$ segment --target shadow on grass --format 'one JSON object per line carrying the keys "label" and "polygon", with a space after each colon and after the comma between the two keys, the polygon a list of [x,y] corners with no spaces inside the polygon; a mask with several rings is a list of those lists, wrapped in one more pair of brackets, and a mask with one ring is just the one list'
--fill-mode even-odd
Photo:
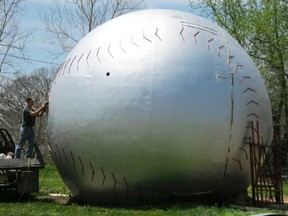
{"label": "shadow on grass", "polygon": [[[26,194],[6,193],[0,192],[0,202],[13,203],[40,203],[38,202],[65,206],[70,205],[81,207],[89,206],[93,208],[100,208],[109,209],[113,211],[112,209],[117,210],[124,209],[128,210],[145,211],[158,210],[167,211],[175,209],[182,210],[187,210],[203,208],[203,209],[207,209],[211,208],[215,210],[224,208],[222,209],[228,208],[233,209],[237,209],[244,212],[253,210],[262,209],[263,207],[258,207],[246,206],[242,205],[240,206],[227,204],[219,206],[215,203],[203,204],[204,203],[195,202],[184,200],[174,200],[166,203],[155,205],[150,205],[142,204],[144,205],[126,206],[113,206],[101,205],[85,203],[80,203],[72,197],[68,196],[64,196],[60,194],[53,194],[55,195],[38,193],[36,194]],[[288,210],[288,206],[287,205],[267,206],[269,205],[264,206],[265,210],[266,209]]]}
{"label": "shadow on grass", "polygon": [[33,197],[29,194],[16,194],[18,193],[11,191],[13,192],[8,191],[8,192],[6,191],[2,192],[1,190],[0,195],[0,202],[26,202],[31,200],[29,199],[34,199],[34,197]]}
{"label": "shadow on grass", "polygon": [[14,192],[9,192],[0,192],[0,202],[13,203],[39,202],[46,203],[64,205],[90,206],[103,208],[114,209],[122,209],[122,208],[134,210],[142,210],[144,211],[157,209],[166,211],[172,208],[187,209],[196,208],[194,207],[201,206],[212,207],[213,205],[202,204],[193,202],[186,202],[170,201],[166,203],[154,205],[142,204],[137,205],[133,206],[111,205],[100,205],[89,203],[83,203],[79,202],[73,197],[54,194],[53,195],[49,194],[40,194],[42,193],[34,194],[18,194]]}

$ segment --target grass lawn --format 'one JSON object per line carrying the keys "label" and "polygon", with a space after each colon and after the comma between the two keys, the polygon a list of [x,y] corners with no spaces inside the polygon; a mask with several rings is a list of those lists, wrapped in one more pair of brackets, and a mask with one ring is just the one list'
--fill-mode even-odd
{"label": "grass lawn", "polygon": [[[263,213],[284,213],[283,211],[267,209],[246,210],[246,211],[230,208],[219,208],[215,206],[205,206],[188,203],[183,203],[169,204],[161,206],[143,206],[135,208],[110,208],[88,205],[81,205],[75,204],[67,205],[66,202],[69,198],[63,197],[55,199],[47,196],[52,193],[69,195],[69,191],[61,179],[54,165],[47,165],[44,169],[40,170],[40,177],[39,181],[40,187],[40,193],[32,195],[26,199],[22,199],[16,198],[2,201],[0,204],[0,215],[31,215],[35,216],[66,215],[72,216],[85,215],[135,215],[139,216],[162,215],[173,216],[177,215],[182,216],[186,215],[209,216],[245,216]],[[285,195],[288,195],[288,184],[284,184]]]}

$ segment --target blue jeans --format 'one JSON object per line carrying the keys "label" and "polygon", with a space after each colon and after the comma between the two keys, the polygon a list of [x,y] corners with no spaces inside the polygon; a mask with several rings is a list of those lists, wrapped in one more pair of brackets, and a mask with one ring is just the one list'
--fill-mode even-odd
{"label": "blue jeans", "polygon": [[35,138],[34,131],[32,127],[27,127],[25,126],[20,128],[20,139],[15,148],[15,153],[14,158],[20,158],[21,152],[22,149],[25,144],[25,143],[28,139],[29,145],[29,146],[26,152],[25,156],[26,158],[31,157],[32,154],[35,146]]}

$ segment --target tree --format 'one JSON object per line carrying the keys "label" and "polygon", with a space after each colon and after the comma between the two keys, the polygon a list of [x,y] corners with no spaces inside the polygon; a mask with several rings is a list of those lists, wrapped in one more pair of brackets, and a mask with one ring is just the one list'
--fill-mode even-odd
{"label": "tree", "polygon": [[17,16],[22,13],[21,2],[22,4],[23,0],[10,0],[8,1],[4,0],[0,0],[0,81],[3,80],[3,73],[11,73],[11,70],[15,72],[15,67],[17,67],[17,63],[14,57],[16,55],[24,56],[25,46],[25,42],[30,34],[29,32],[23,33],[20,32],[19,27]]}
{"label": "tree", "polygon": [[190,0],[190,7],[195,11],[200,13],[200,15],[218,23],[218,25],[224,28],[238,41],[240,45],[245,47],[247,44],[246,36],[249,31],[249,23],[246,21],[249,15],[246,10],[248,5],[242,0],[232,0],[234,1],[225,0],[221,1],[217,0],[206,0],[194,1]]}
{"label": "tree", "polygon": [[103,23],[109,20],[126,13],[132,11],[139,9],[144,6],[145,0],[73,0],[66,0],[64,5],[59,0],[55,0],[55,7],[50,9],[50,11],[42,16],[41,18],[45,25],[47,32],[50,33],[50,38],[49,42],[53,45],[60,49],[60,51],[53,54],[58,57],[70,51],[80,39],[84,37],[87,33]]}
{"label": "tree", "polygon": [[252,21],[255,25],[251,26],[255,33],[250,40],[254,47],[254,49],[250,51],[250,55],[257,61],[260,69],[266,81],[271,99],[274,122],[274,131],[275,139],[279,140],[285,153],[286,153],[285,158],[287,157],[288,133],[288,91],[287,76],[288,56],[287,52],[288,46],[288,22],[286,12],[288,8],[286,2],[282,0],[270,1],[265,0],[257,11],[257,17],[252,17]]}
{"label": "tree", "polygon": [[190,6],[194,9],[200,10],[201,15],[208,17],[216,22],[227,30],[244,48],[253,59],[257,65],[265,79],[272,105],[274,132],[274,140],[280,142],[287,155],[288,135],[288,88],[287,84],[288,48],[288,21],[287,8],[288,10],[287,0],[249,0],[251,1],[235,0],[231,1],[225,0],[221,1],[211,0],[202,0],[195,3],[190,0]]}
{"label": "tree", "polygon": [[[7,82],[0,82],[0,115],[4,120],[2,123],[0,120],[0,126],[9,127],[9,129],[12,133],[14,137],[18,137],[19,129],[22,119],[22,110],[26,104],[26,98],[30,96],[36,98],[35,107],[39,107],[44,101],[48,100],[48,95],[50,87],[52,83],[53,78],[56,73],[56,69],[49,70],[46,68],[42,68],[35,71],[30,75],[21,75],[14,79]],[[44,137],[46,137],[46,133],[47,115],[38,119],[35,128],[36,139],[37,139],[39,145],[43,144]],[[9,125],[2,125],[6,122],[9,122]]]}

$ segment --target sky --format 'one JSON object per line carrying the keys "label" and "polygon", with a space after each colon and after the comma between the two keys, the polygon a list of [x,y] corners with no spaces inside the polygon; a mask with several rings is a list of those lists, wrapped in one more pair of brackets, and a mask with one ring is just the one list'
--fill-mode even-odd
{"label": "sky", "polygon": [[147,0],[147,4],[148,8],[157,8],[168,9],[172,9],[184,11],[188,12],[192,10],[190,9],[189,4],[189,0]]}
{"label": "sky", "polygon": [[[23,71],[30,73],[31,72],[38,68],[56,66],[62,63],[65,58],[52,59],[48,51],[49,50],[49,46],[46,40],[45,32],[42,21],[39,18],[39,13],[49,9],[53,4],[54,0],[26,0],[24,6],[24,12],[21,18],[21,28],[25,31],[29,29],[33,30],[33,34],[26,46],[26,57],[33,60],[29,63],[25,62],[22,67]],[[189,0],[146,0],[146,4],[148,9],[173,9],[189,12],[192,10],[189,6]]]}

